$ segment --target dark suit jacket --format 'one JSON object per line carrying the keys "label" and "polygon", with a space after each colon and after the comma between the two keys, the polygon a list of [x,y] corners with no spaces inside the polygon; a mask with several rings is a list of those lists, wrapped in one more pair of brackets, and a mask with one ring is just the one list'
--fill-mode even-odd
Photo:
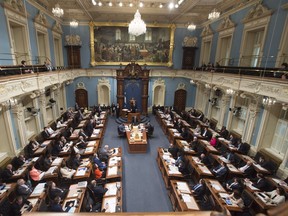
{"label": "dark suit jacket", "polygon": [[[211,140],[212,134],[208,129],[206,132],[206,134],[204,129],[201,133],[201,136],[203,136],[203,138],[207,140]],[[205,135],[203,134],[205,133]]]}
{"label": "dark suit jacket", "polygon": [[44,139],[48,139],[50,136],[50,134],[46,131],[45,130],[41,132],[41,134]]}
{"label": "dark suit jacket", "polygon": [[64,198],[65,193],[64,190],[61,189],[56,187],[57,188],[51,188],[49,192],[49,195],[52,200],[54,200],[54,198],[58,196],[62,198],[63,200]]}
{"label": "dark suit jacket", "polygon": [[228,130],[221,130],[220,132],[220,136],[226,139],[227,139],[229,134]]}
{"label": "dark suit jacket", "polygon": [[22,186],[17,186],[17,192],[18,194],[24,196],[22,197],[27,198],[29,194],[30,195],[32,193],[32,189],[25,185],[20,185]]}
{"label": "dark suit jacket", "polygon": [[218,167],[214,169],[214,170],[216,177],[220,177],[226,174],[227,170],[228,171],[226,167],[222,167],[220,164]]}
{"label": "dark suit jacket", "polygon": [[72,161],[71,165],[72,169],[77,170],[77,169],[80,165],[81,162],[79,162],[81,161],[76,158],[73,158]]}
{"label": "dark suit jacket", "polygon": [[61,204],[51,204],[49,208],[49,211],[54,212],[64,212],[62,208]]}
{"label": "dark suit jacket", "polygon": [[252,165],[251,166],[247,168],[244,172],[245,175],[249,178],[253,177],[255,173],[255,171]]}
{"label": "dark suit jacket", "polygon": [[2,178],[4,182],[11,178],[13,176],[13,172],[9,170],[6,168],[5,168],[2,173]]}
{"label": "dark suit jacket", "polygon": [[204,192],[204,185],[199,183],[195,185],[192,187],[193,192],[194,190],[193,194],[196,196],[202,196]]}
{"label": "dark suit jacket", "polygon": [[266,191],[267,189],[267,185],[268,187],[266,180],[262,178],[261,179],[257,178],[258,179],[255,179],[254,183],[252,185],[257,188],[261,190]]}
{"label": "dark suit jacket", "polygon": [[107,188],[104,188],[101,186],[96,185],[95,187],[91,185],[90,187],[94,193],[97,198],[102,198],[104,195],[108,190]]}
{"label": "dark suit jacket", "polygon": [[86,126],[85,131],[84,131],[87,136],[90,137],[93,133],[94,127],[93,129],[93,124],[90,122],[88,122]]}

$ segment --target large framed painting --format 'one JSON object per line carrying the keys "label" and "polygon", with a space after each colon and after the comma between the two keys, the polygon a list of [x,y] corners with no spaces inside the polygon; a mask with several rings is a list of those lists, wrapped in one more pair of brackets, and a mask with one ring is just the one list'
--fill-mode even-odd
{"label": "large framed painting", "polygon": [[172,58],[174,46],[174,41],[175,25],[147,25],[147,29],[146,33],[137,37],[129,34],[128,31],[128,23],[108,23],[90,22],[90,42],[91,60],[90,62],[92,66],[105,65],[119,65],[121,64],[125,65],[131,62],[136,62],[141,65],[162,66],[172,67],[173,62]]}

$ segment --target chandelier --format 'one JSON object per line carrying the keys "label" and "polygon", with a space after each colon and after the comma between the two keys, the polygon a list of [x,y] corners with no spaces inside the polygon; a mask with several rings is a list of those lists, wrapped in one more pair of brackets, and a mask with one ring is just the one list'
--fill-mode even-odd
{"label": "chandelier", "polygon": [[264,96],[262,101],[263,105],[268,105],[266,106],[274,105],[276,103],[276,99],[272,97]]}
{"label": "chandelier", "polygon": [[138,36],[143,34],[146,33],[146,26],[145,22],[141,19],[141,13],[140,15],[138,8],[134,16],[134,18],[130,23],[128,29],[128,33],[135,36]]}
{"label": "chandelier", "polygon": [[213,20],[219,18],[220,16],[220,12],[219,12],[215,9],[213,9],[212,12],[209,13],[208,18],[209,20]]}
{"label": "chandelier", "polygon": [[236,91],[230,88],[229,88],[227,89],[226,90],[226,94],[230,95],[234,95]]}
{"label": "chandelier", "polygon": [[55,8],[52,8],[52,12],[54,15],[55,16],[60,18],[61,17],[65,14],[64,13],[63,9],[61,9],[58,3],[55,5]]}
{"label": "chandelier", "polygon": [[70,21],[70,26],[74,28],[78,27],[78,21],[74,19],[75,20]]}
{"label": "chandelier", "polygon": [[189,31],[192,31],[196,29],[196,25],[193,24],[189,24],[187,28]]}

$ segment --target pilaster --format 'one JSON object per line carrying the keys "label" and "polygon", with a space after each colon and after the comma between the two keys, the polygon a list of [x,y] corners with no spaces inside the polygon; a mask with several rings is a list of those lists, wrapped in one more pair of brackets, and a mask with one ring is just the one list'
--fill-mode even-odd
{"label": "pilaster", "polygon": [[44,126],[48,125],[47,117],[46,106],[46,100],[45,91],[44,89],[40,90],[39,103],[39,105],[40,111],[42,115],[43,124]]}
{"label": "pilaster", "polygon": [[226,94],[224,94],[221,98],[220,111],[220,115],[218,125],[219,128],[222,128],[222,126],[226,125],[224,124],[225,114],[227,114],[228,107],[231,96]]}

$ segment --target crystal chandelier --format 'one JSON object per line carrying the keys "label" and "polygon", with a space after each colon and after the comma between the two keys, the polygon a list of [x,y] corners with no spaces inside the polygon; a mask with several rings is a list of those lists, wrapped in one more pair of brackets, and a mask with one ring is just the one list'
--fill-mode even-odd
{"label": "crystal chandelier", "polygon": [[78,21],[74,19],[75,20],[70,21],[70,26],[74,28],[78,27]]}
{"label": "crystal chandelier", "polygon": [[141,19],[141,13],[140,15],[138,8],[134,16],[134,18],[130,23],[128,29],[128,33],[135,36],[138,36],[142,34],[146,33],[146,26],[145,22]]}
{"label": "crystal chandelier", "polygon": [[65,14],[64,13],[63,9],[61,9],[58,3],[55,5],[55,8],[52,8],[52,12],[54,15],[55,16],[60,18],[61,17]]}
{"label": "crystal chandelier", "polygon": [[209,20],[213,20],[219,18],[220,14],[220,12],[219,12],[215,9],[213,9],[212,12],[209,13],[208,18]]}
{"label": "crystal chandelier", "polygon": [[192,31],[196,29],[196,25],[193,24],[189,24],[187,28],[189,31]]}
{"label": "crystal chandelier", "polygon": [[235,90],[234,90],[230,88],[229,88],[227,89],[226,90],[226,94],[230,95],[234,95],[235,94]]}
{"label": "crystal chandelier", "polygon": [[264,96],[262,101],[263,105],[268,105],[266,106],[274,105],[276,103],[276,99],[272,97]]}

